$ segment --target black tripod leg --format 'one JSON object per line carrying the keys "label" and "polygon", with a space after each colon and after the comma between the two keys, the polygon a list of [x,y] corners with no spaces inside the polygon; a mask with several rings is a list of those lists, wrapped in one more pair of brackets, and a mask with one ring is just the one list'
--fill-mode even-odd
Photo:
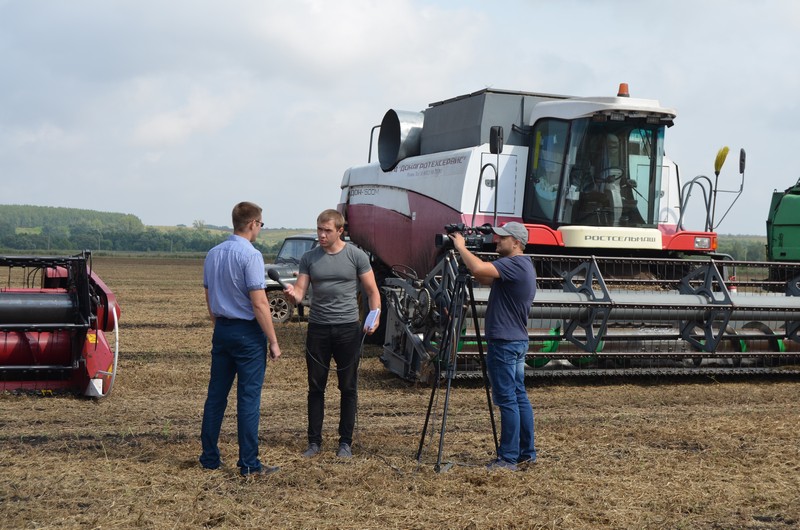
{"label": "black tripod leg", "polygon": [[487,370],[486,361],[483,349],[477,312],[472,284],[468,283],[468,288],[472,314],[478,348],[479,356],[486,395],[496,454],[499,449],[499,444],[496,425],[492,403],[490,388],[490,384]]}
{"label": "black tripod leg", "polygon": [[441,464],[444,444],[444,439],[446,428],[447,412],[449,404],[449,400],[452,378],[448,377],[447,382],[444,405],[444,409],[442,417],[441,427],[438,451],[437,461],[434,467],[435,472],[445,471],[452,466],[448,465],[443,469]]}
{"label": "black tripod leg", "polygon": [[416,458],[418,463],[420,462],[425,439],[427,432],[433,404],[434,403],[436,391],[439,385],[440,377],[440,369],[437,364],[437,368],[435,372],[435,380],[433,384],[424,424]]}
{"label": "black tripod leg", "polygon": [[442,458],[450,394],[453,380],[455,376],[458,352],[458,339],[463,323],[465,303],[467,275],[459,273],[456,280],[453,297],[450,306],[448,327],[442,351],[448,351],[448,364],[445,374],[447,382],[443,413],[442,418],[437,462],[434,468],[436,472],[447,471],[453,464],[442,467]]}
{"label": "black tripod leg", "polygon": [[[451,299],[446,314],[447,322],[444,335],[441,341],[437,357],[436,382],[432,391],[422,435],[417,455],[418,462],[420,460],[436,390],[441,377],[441,364],[446,358],[447,366],[445,376],[447,383],[444,407],[441,422],[441,427],[437,460],[435,467],[436,472],[445,471],[453,465],[442,466],[442,458],[450,393],[452,381],[455,376],[458,347],[458,334],[463,323],[466,291],[465,286],[468,274],[457,273]],[[452,250],[449,258],[454,258]],[[455,262],[451,261],[451,267]]]}

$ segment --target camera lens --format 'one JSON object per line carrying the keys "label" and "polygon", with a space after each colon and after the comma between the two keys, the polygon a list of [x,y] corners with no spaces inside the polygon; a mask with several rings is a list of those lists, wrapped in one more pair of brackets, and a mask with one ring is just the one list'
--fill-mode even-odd
{"label": "camera lens", "polygon": [[435,235],[435,247],[440,248],[447,250],[453,248],[453,243],[448,234],[442,234],[440,233]]}

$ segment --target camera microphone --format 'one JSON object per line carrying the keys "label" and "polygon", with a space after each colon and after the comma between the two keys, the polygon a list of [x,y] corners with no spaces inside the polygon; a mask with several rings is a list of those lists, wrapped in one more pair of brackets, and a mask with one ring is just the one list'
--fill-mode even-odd
{"label": "camera microphone", "polygon": [[270,279],[277,282],[281,287],[281,288],[286,289],[287,285],[280,276],[279,272],[275,268],[271,268],[267,270],[267,274]]}

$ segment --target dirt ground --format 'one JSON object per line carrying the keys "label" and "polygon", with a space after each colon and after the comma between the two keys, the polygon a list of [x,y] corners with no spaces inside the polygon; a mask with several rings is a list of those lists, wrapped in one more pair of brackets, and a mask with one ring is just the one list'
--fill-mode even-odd
{"label": "dirt ground", "polygon": [[306,432],[304,340],[305,324],[296,320],[277,327],[284,357],[268,366],[262,404],[261,457],[266,464],[282,466],[280,472],[258,480],[238,477],[234,390],[223,428],[221,443],[225,464],[221,470],[207,472],[198,466],[200,424],[208,374],[211,329],[203,302],[201,260],[95,258],[95,269],[116,294],[122,308],[119,368],[113,393],[102,401],[62,395],[0,394],[0,528],[376,528],[545,528],[784,529],[800,527],[800,382],[795,378],[663,379],[528,381],[535,412],[539,462],[522,472],[487,472],[483,465],[493,457],[494,446],[484,388],[473,382],[457,382],[452,391],[443,446],[443,462],[454,464],[447,472],[435,473],[444,392],[434,406],[434,427],[424,441],[421,462],[416,459],[431,388],[402,382],[385,371],[371,346],[361,366],[359,408],[353,460],[343,462],[334,456],[339,402],[334,380],[329,386],[323,455],[302,460]]}

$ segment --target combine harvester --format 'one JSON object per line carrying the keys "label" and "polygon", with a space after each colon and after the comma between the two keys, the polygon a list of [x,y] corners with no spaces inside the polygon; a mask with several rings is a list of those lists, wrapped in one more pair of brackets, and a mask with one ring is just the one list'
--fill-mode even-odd
{"label": "combine harvester", "polygon": [[[0,391],[73,392],[96,398],[108,396],[112,389],[116,373],[118,354],[118,322],[120,310],[115,297],[101,279],[92,271],[90,252],[70,257],[44,257],[0,256],[0,265],[4,270],[5,285],[0,288]],[[104,333],[114,331],[113,351]]]}
{"label": "combine harvester", "polygon": [[[423,112],[387,111],[379,128],[378,162],[351,168],[344,173],[339,209],[345,216],[350,239],[372,254],[386,309],[382,360],[389,370],[409,380],[427,379],[443,367],[460,375],[478,374],[476,324],[479,328],[489,290],[476,286],[468,303],[452,305],[463,271],[446,235],[456,230],[464,234],[470,247],[487,260],[496,258],[489,227],[511,221],[524,222],[530,234],[527,249],[536,265],[539,289],[529,316],[528,372],[535,375],[730,373],[800,372],[796,359],[800,321],[800,279],[794,275],[798,264],[738,262],[717,253],[716,210],[718,193],[734,194],[723,219],[743,190],[745,153],[739,152],[739,190],[722,190],[717,183],[729,149],[719,150],[713,179],[702,175],[682,183],[676,164],[665,157],[665,130],[672,125],[677,113],[653,100],[631,98],[624,83],[615,97],[573,97],[489,89],[432,104]],[[691,192],[702,196],[704,229],[685,229]]]}

